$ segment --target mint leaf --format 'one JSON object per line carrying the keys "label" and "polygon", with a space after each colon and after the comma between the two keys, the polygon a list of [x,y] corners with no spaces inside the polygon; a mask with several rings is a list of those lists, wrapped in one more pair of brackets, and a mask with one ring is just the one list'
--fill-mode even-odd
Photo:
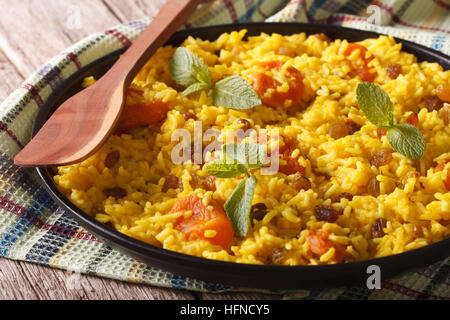
{"label": "mint leaf", "polygon": [[179,84],[183,86],[188,87],[193,84],[199,82],[207,84],[209,88],[211,85],[211,77],[209,69],[199,57],[193,53],[188,49],[183,47],[179,47],[175,52],[170,62],[170,72],[173,79]]}
{"label": "mint leaf", "polygon": [[414,159],[420,158],[423,154],[425,150],[426,146],[426,142],[420,130],[416,126],[404,123],[400,124],[397,124],[388,130],[387,137],[389,143],[394,150],[400,153],[409,158]]}
{"label": "mint leaf", "polygon": [[234,163],[229,163],[225,158],[221,160],[217,160],[213,162],[206,164],[203,168],[208,174],[219,178],[232,178],[237,177],[247,172],[246,167],[242,164],[235,161]]}
{"label": "mint leaf", "polygon": [[182,96],[186,96],[192,93],[209,88],[209,85],[206,83],[202,82],[198,82],[191,85],[182,92]]}
{"label": "mint leaf", "polygon": [[216,83],[212,94],[214,101],[214,105],[243,110],[246,109],[250,109],[254,107],[263,104],[257,94],[246,80],[240,76],[236,75],[233,75],[222,80]]}
{"label": "mint leaf", "polygon": [[230,197],[226,202],[224,206],[226,213],[232,224],[234,231],[240,236],[244,236],[247,234],[250,222],[249,216],[253,197],[257,181],[256,176],[251,176],[241,181],[234,190]]}
{"label": "mint leaf", "polygon": [[359,83],[357,87],[356,93],[358,104],[366,117],[369,121],[378,127],[388,129],[394,125],[393,106],[389,97],[380,87],[369,82]]}
{"label": "mint leaf", "polygon": [[248,170],[257,169],[262,167],[264,160],[264,155],[262,147],[258,144],[227,144],[223,146],[223,152],[225,157],[228,158],[234,159],[243,164],[245,164]]}

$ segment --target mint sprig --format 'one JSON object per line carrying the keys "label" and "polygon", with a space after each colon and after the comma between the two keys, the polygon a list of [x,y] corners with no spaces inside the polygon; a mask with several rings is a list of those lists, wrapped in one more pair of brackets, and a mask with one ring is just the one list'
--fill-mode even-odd
{"label": "mint sprig", "polygon": [[222,80],[213,85],[211,81],[211,75],[209,69],[200,58],[188,49],[184,47],[178,47],[170,63],[170,72],[173,79],[179,84],[187,88],[182,93],[183,97],[195,92],[210,89],[209,94],[213,96],[214,105],[243,110],[252,108],[262,104],[261,100],[250,84],[242,77],[238,75],[233,75]]}
{"label": "mint sprig", "polygon": [[249,217],[251,208],[251,204],[256,186],[257,178],[253,175],[251,176],[240,181],[240,182],[234,190],[230,197],[226,202],[224,206],[227,215],[232,223],[233,228],[238,235],[243,236],[247,234],[249,227]]}
{"label": "mint sprig", "polygon": [[408,124],[395,124],[393,113],[393,105],[387,93],[378,86],[369,82],[359,83],[356,92],[357,101],[360,108],[368,120],[379,128],[387,129],[387,138],[389,143],[394,150],[409,158],[414,159],[420,158],[423,154],[426,148],[426,142],[420,130],[415,126]]}
{"label": "mint sprig", "polygon": [[256,186],[257,180],[256,176],[250,174],[252,170],[261,168],[263,164],[263,151],[261,146],[257,144],[228,144],[223,146],[223,158],[206,164],[203,169],[209,174],[221,178],[234,178],[239,176],[245,174],[245,178],[239,182],[224,206],[226,213],[232,224],[234,231],[241,236],[245,236],[248,232],[250,221],[249,215],[250,215],[251,204]]}
{"label": "mint sprig", "polygon": [[245,79],[237,75],[233,75],[216,83],[215,87],[213,89],[212,94],[215,106],[229,106],[235,109],[250,109],[262,103],[259,97],[252,87],[248,83]]}

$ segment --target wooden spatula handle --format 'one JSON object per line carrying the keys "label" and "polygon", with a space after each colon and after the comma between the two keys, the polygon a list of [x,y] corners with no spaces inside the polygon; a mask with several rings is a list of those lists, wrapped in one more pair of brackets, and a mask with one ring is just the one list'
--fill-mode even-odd
{"label": "wooden spatula handle", "polygon": [[162,46],[170,37],[187,19],[191,15],[202,0],[168,0],[158,14],[149,25],[136,40],[133,44],[122,56],[119,60],[107,73],[114,73],[117,78],[125,81],[125,86],[128,87],[136,75],[158,48]]}

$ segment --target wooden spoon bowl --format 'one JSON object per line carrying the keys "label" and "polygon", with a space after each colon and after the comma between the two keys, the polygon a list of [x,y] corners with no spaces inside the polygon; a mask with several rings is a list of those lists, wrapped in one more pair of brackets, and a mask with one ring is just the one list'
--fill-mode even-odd
{"label": "wooden spoon bowl", "polygon": [[14,157],[14,163],[21,166],[49,166],[74,164],[88,158],[100,148],[113,131],[120,117],[125,103],[126,93],[135,76],[148,60],[170,37],[186,20],[202,0],[169,0],[142,34],[106,74],[94,84],[67,100],[58,108],[33,139]]}

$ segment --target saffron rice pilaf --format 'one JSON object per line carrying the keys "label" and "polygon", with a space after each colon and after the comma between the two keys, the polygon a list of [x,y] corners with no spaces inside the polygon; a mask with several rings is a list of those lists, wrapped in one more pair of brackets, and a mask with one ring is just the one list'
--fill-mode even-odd
{"label": "saffron rice pilaf", "polygon": [[[343,40],[332,41],[322,34],[308,36],[303,33],[288,36],[263,34],[244,40],[246,30],[223,34],[213,42],[189,37],[182,45],[200,57],[210,70],[212,83],[236,73],[246,79],[259,95],[264,104],[249,110],[240,110],[213,106],[213,99],[204,90],[182,97],[183,90],[171,77],[169,63],[176,49],[170,46],[160,48],[135,78],[128,94],[126,108],[146,104],[152,108],[150,118],[161,117],[161,122],[145,126],[119,125],[119,133],[110,137],[105,145],[93,156],[79,164],[58,167],[54,180],[60,190],[78,207],[101,222],[110,224],[126,235],[166,249],[205,258],[242,263],[288,265],[313,265],[353,261],[396,254],[428,245],[448,237],[450,228],[450,130],[449,123],[450,105],[441,89],[450,87],[450,71],[445,71],[438,63],[418,62],[414,55],[401,51],[402,46],[391,37],[383,36],[354,43]],[[241,178],[215,178],[208,175],[199,164],[189,161],[175,165],[171,159],[172,149],[179,143],[171,139],[175,129],[185,128],[194,136],[194,121],[201,121],[203,132],[209,129],[220,130],[222,139],[242,128],[267,129],[268,133],[279,131],[279,139],[270,140],[270,144],[276,144],[285,156],[280,162],[280,172],[273,175],[264,175],[255,170],[257,181],[248,234],[244,237],[233,235],[228,246],[219,240],[221,229],[205,227],[200,233],[187,233],[182,221],[192,219],[192,207],[177,207],[180,199],[199,200],[207,212],[214,210],[220,212]],[[418,126],[426,140],[426,151],[420,159],[412,160],[392,150],[383,131],[367,120],[357,104],[355,87],[363,81],[370,81],[378,85],[388,94],[394,105],[394,116],[397,123],[407,122]],[[302,93],[299,102],[291,91],[293,81],[301,79],[297,86]],[[87,77],[83,85],[91,85],[95,80]],[[130,116],[127,124],[140,120]],[[206,162],[215,156],[207,153]]]}

